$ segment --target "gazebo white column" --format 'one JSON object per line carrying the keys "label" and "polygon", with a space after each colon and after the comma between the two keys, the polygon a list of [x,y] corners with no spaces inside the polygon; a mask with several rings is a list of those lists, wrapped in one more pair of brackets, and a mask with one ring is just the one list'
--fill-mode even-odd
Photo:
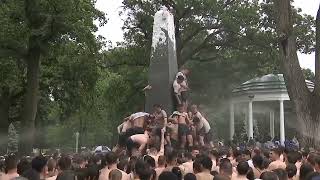
{"label": "gazebo white column", "polygon": [[235,132],[234,121],[234,105],[231,101],[230,106],[230,140],[233,140],[234,132]]}
{"label": "gazebo white column", "polygon": [[285,124],[284,120],[285,122],[284,111],[284,104],[283,102],[285,101],[281,100],[280,101],[280,139],[281,145],[284,145],[285,137]]}
{"label": "gazebo white column", "polygon": [[249,123],[248,121],[249,132],[248,136],[249,138],[253,138],[253,107],[252,103],[253,104],[252,100],[249,101],[248,110],[248,117]]}
{"label": "gazebo white column", "polygon": [[274,124],[275,120],[274,122],[274,111],[270,111],[270,134],[271,138],[274,138],[275,135],[274,126],[275,128]]}

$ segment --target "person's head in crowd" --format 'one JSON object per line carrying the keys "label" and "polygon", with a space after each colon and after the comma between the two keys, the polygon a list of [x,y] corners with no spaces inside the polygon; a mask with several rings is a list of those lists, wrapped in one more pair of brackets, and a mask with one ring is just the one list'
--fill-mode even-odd
{"label": "person's head in crowd", "polygon": [[243,161],[239,162],[236,168],[239,176],[246,176],[250,168],[247,162],[246,161]]}
{"label": "person's head in crowd", "polygon": [[129,163],[127,158],[125,159],[121,159],[117,165],[117,168],[125,172],[126,172],[128,167],[128,163]]}
{"label": "person's head in crowd", "polygon": [[31,169],[25,171],[22,175],[24,177],[28,179],[36,180],[43,179],[46,177],[47,173],[47,161],[45,157],[41,156],[36,156],[36,157],[32,159],[31,164]]}
{"label": "person's head in crowd", "polygon": [[181,75],[180,74],[177,78],[177,83],[180,84],[186,79]]}
{"label": "person's head in crowd", "polygon": [[143,159],[146,163],[150,165],[150,167],[154,169],[156,167],[156,163],[154,158],[148,155],[145,155],[143,158]]}
{"label": "person's head in crowd", "polygon": [[70,170],[72,165],[71,158],[68,156],[63,156],[59,159],[58,164],[59,170],[62,171]]}
{"label": "person's head in crowd", "polygon": [[142,160],[138,160],[135,165],[134,170],[134,175],[135,179],[145,180],[149,180],[152,174],[151,168],[150,168],[149,164],[148,164]]}
{"label": "person's head in crowd", "polygon": [[177,107],[177,111],[181,113],[185,112],[184,109],[184,105],[182,104],[178,104]]}
{"label": "person's head in crowd", "polygon": [[188,173],[184,176],[184,180],[197,180],[195,175],[192,173]]}
{"label": "person's head in crowd", "polygon": [[291,164],[289,163],[294,164],[298,161],[298,152],[294,151],[287,153],[286,156],[286,164]]}
{"label": "person's head in crowd", "polygon": [[213,150],[209,151],[209,156],[213,161],[217,161],[219,158],[219,154],[217,150]]}
{"label": "person's head in crowd", "polygon": [[117,164],[118,157],[117,156],[114,152],[108,152],[105,157],[107,165],[107,166],[111,167],[109,166],[113,166]]}
{"label": "person's head in crowd", "polygon": [[278,169],[273,170],[277,175],[279,179],[280,180],[288,180],[288,175],[286,171],[287,170],[281,169],[280,168]]}
{"label": "person's head in crowd", "polygon": [[169,166],[176,166],[177,164],[177,153],[174,151],[170,152],[168,152],[166,156],[167,164]]}
{"label": "person's head in crowd", "polygon": [[174,173],[167,171],[163,171],[165,172],[162,172],[159,176],[158,180],[178,180],[178,178]]}
{"label": "person's head in crowd", "polygon": [[212,168],[212,161],[209,157],[205,155],[200,155],[202,156],[198,158],[200,158],[201,168],[202,166],[202,171],[205,171],[210,172]]}
{"label": "person's head in crowd", "polygon": [[247,149],[245,151],[244,149],[243,156],[243,160],[247,161],[251,159],[251,151]]}
{"label": "person's head in crowd", "polygon": [[264,159],[263,158],[261,155],[256,155],[254,156],[253,156],[252,160],[254,167],[259,169],[262,170],[264,169],[263,164]]}
{"label": "person's head in crowd", "polygon": [[55,172],[56,174],[56,167],[57,163],[55,159],[49,159],[47,164],[48,168],[48,173],[49,177],[56,175]]}
{"label": "person's head in crowd", "polygon": [[250,166],[249,169],[247,173],[246,178],[249,180],[254,180],[255,178],[255,176],[252,168]]}
{"label": "person's head in crowd", "polygon": [[117,169],[114,169],[110,171],[109,176],[109,180],[121,180],[122,179],[122,175],[121,171]]}
{"label": "person's head in crowd", "polygon": [[153,107],[155,112],[160,113],[162,110],[162,106],[159,104],[154,104]]}
{"label": "person's head in crowd", "polygon": [[156,173],[155,169],[151,169],[151,175],[150,180],[156,180],[157,178],[157,171]]}
{"label": "person's head in crowd", "polygon": [[9,155],[5,160],[5,172],[6,174],[10,174],[17,173],[17,166],[18,160],[15,155]]}
{"label": "person's head in crowd", "polygon": [[277,148],[275,148],[271,150],[270,153],[270,157],[271,161],[275,161],[280,160],[281,153],[282,153],[281,149]]}
{"label": "person's head in crowd", "polygon": [[302,165],[300,169],[300,180],[305,180],[308,174],[314,172],[314,168],[313,167],[311,164],[306,163]]}
{"label": "person's head in crowd", "polygon": [[29,170],[33,167],[31,167],[31,163],[25,158],[22,158],[18,164],[17,167],[17,172],[21,177],[22,175],[23,174],[28,170]]}
{"label": "person's head in crowd", "polygon": [[197,113],[198,111],[198,106],[196,104],[192,104],[190,109],[191,109],[192,114],[193,113]]}
{"label": "person's head in crowd", "polygon": [[47,174],[47,161],[45,157],[41,156],[38,156],[34,158],[31,163],[32,169],[33,169],[39,173],[40,173],[40,177],[41,175],[44,176]]}
{"label": "person's head in crowd", "polygon": [[289,163],[288,165],[287,163],[286,169],[287,175],[288,173],[288,178],[291,179],[296,176],[297,172],[297,168],[295,164]]}
{"label": "person's head in crowd", "polygon": [[192,149],[192,153],[191,151],[193,158],[194,160],[200,153],[200,148],[198,146],[194,146]]}
{"label": "person's head in crowd", "polygon": [[309,173],[306,177],[305,179],[308,180],[320,180],[320,173],[318,172],[311,172],[313,173]]}
{"label": "person's head in crowd", "polygon": [[193,165],[193,170],[195,174],[202,172],[202,167],[201,162],[199,157],[198,157],[194,160]]}
{"label": "person's head in crowd", "polygon": [[182,180],[183,178],[182,172],[180,168],[178,167],[173,167],[172,169],[172,173],[173,173],[177,176],[178,180]]}
{"label": "person's head in crowd", "polygon": [[258,148],[254,148],[251,154],[251,157],[254,157],[256,155],[261,155],[261,150]]}
{"label": "person's head in crowd", "polygon": [[126,173],[128,173],[129,174],[133,172],[134,170],[135,165],[138,159],[136,156],[132,156],[129,161],[129,162]]}
{"label": "person's head in crowd", "polygon": [[165,156],[161,155],[160,157],[159,155],[158,162],[158,167],[165,167],[166,163],[166,159]]}
{"label": "person's head in crowd", "polygon": [[231,180],[231,178],[227,176],[224,176],[219,174],[219,175],[214,176],[213,180]]}
{"label": "person's head in crowd", "polygon": [[78,168],[85,168],[87,164],[87,163],[86,159],[82,156],[78,155],[80,156],[78,156],[74,159],[76,164],[77,164]]}
{"label": "person's head in crowd", "polygon": [[219,174],[223,176],[229,177],[230,178],[232,177],[233,169],[232,163],[231,163],[229,159],[225,158],[223,159],[221,159],[220,162]]}
{"label": "person's head in crowd", "polygon": [[272,171],[265,171],[267,172],[263,172],[260,177],[261,180],[279,180],[279,179],[276,173]]}

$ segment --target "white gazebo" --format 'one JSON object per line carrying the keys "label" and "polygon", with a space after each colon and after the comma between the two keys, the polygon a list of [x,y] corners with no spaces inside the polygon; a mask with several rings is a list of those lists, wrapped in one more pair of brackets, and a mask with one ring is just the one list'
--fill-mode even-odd
{"label": "white gazebo", "polygon": [[[253,116],[253,112],[257,112],[261,111],[269,113],[270,121],[270,136],[273,137],[275,136],[275,111],[279,112],[279,121],[280,141],[283,146],[285,139],[285,101],[289,101],[286,103],[289,105],[290,98],[289,98],[285,83],[284,78],[282,74],[274,75],[276,74],[270,74],[258,78],[252,79],[240,85],[240,86],[233,90],[232,94],[232,98],[230,102],[230,139],[232,140],[234,135],[235,129],[234,125],[235,117],[235,113],[237,108],[243,110],[245,114],[245,118],[247,126],[247,133],[249,138],[253,138],[254,134],[254,126],[253,128],[254,121]],[[310,81],[305,81],[310,91],[314,90],[314,83]],[[270,106],[264,105],[265,104],[271,103],[274,105]],[[279,108],[278,111],[274,107]],[[275,106],[275,103],[280,104]]]}

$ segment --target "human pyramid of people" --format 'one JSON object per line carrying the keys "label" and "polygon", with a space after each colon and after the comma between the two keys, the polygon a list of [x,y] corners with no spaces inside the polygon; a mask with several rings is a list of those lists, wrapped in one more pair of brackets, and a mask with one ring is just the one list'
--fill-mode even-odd
{"label": "human pyramid of people", "polygon": [[[210,124],[201,114],[196,105],[191,105],[189,114],[187,111],[188,103],[186,94],[189,89],[186,77],[189,71],[185,69],[178,73],[173,86],[177,108],[169,118],[159,104],[154,105],[154,112],[150,114],[143,112],[135,113],[124,119],[123,123],[118,128],[119,138],[118,143],[113,150],[106,153],[100,152],[93,154],[68,154],[40,155],[32,158],[24,157],[19,159],[14,155],[7,156],[4,161],[0,161],[0,180],[24,179],[35,180],[45,179],[50,180],[252,180],[256,179],[269,180],[320,180],[320,151],[309,149],[299,150],[299,147],[282,147],[270,142],[268,148],[249,143],[245,148],[213,144]],[[145,90],[153,87],[147,86]]]}
{"label": "human pyramid of people", "polygon": [[[173,112],[171,116],[168,117],[166,112],[162,109],[161,105],[157,104],[154,105],[154,113],[139,112],[135,113],[125,118],[122,124],[118,126],[119,140],[116,149],[125,150],[130,155],[138,153],[143,154],[148,150],[155,152],[158,148],[160,152],[164,151],[164,147],[168,148],[179,149],[182,151],[191,151],[193,146],[209,147],[213,147],[211,128],[209,123],[199,111],[197,105],[194,104],[189,107],[191,111],[187,113],[188,102],[187,97],[189,89],[186,75],[190,74],[188,69],[184,69],[177,73],[173,86],[175,101],[177,110]],[[152,88],[151,86],[147,86],[145,90]]]}

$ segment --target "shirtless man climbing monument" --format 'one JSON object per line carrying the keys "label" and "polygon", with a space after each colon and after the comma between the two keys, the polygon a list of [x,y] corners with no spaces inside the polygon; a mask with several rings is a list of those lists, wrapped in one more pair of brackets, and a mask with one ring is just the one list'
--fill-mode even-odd
{"label": "shirtless man climbing monument", "polygon": [[174,114],[177,114],[175,121],[176,120],[178,124],[178,129],[179,137],[181,141],[180,142],[180,148],[183,149],[185,148],[187,141],[190,148],[191,147],[193,146],[193,141],[192,136],[190,132],[190,127],[191,123],[188,116],[188,112],[187,114],[184,110],[184,106],[181,104],[179,105],[178,106],[178,112],[174,112]]}

